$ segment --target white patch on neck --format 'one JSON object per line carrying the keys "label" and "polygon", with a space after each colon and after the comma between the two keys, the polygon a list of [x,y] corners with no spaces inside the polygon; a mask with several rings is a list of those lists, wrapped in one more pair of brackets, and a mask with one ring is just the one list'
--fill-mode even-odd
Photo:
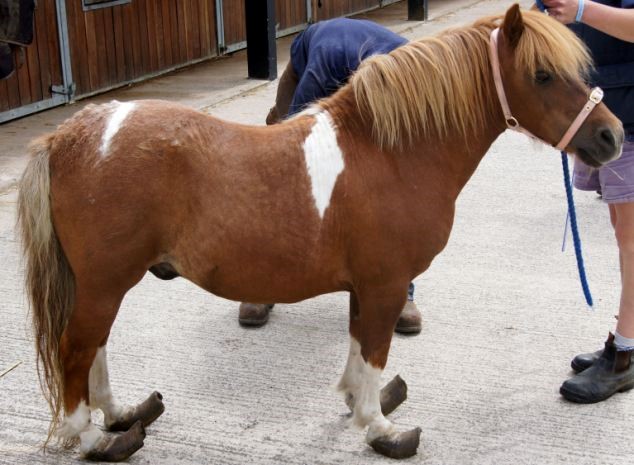
{"label": "white patch on neck", "polygon": [[303,146],[308,173],[311,180],[311,191],[321,219],[329,205],[332,193],[338,176],[345,168],[342,152],[337,142],[336,128],[328,112],[322,111],[315,115],[315,122]]}
{"label": "white patch on neck", "polygon": [[136,102],[123,102],[113,101],[112,103],[115,107],[115,109],[110,116],[105,131],[103,135],[100,149],[102,157],[107,157],[109,148],[112,140],[119,130],[123,122],[136,105]]}

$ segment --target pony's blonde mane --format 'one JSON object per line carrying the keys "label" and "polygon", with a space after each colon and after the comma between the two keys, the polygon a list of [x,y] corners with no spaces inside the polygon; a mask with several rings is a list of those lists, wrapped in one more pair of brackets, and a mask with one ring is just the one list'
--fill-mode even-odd
{"label": "pony's blonde mane", "polygon": [[[394,147],[402,141],[406,142],[423,135],[446,136],[450,131],[456,131],[464,138],[481,128],[498,103],[490,73],[489,40],[491,31],[502,23],[502,15],[483,19],[470,26],[446,30],[437,36],[411,42],[385,55],[376,55],[364,61],[350,81],[361,115],[372,124],[375,141],[383,147]],[[525,29],[514,53],[515,67],[533,75],[539,68],[566,79],[577,80],[586,76],[591,67],[591,59],[585,47],[568,28],[540,13],[523,11]]]}

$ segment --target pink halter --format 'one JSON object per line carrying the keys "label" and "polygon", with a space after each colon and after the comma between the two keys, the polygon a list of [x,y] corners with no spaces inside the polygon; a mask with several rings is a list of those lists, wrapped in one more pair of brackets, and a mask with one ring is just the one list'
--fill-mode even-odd
{"label": "pink halter", "polygon": [[[495,85],[504,116],[506,124],[508,128],[525,134],[532,138],[541,140],[520,125],[516,118],[512,115],[504,90],[501,74],[498,53],[498,40],[499,28],[495,28],[491,33],[490,39],[491,61],[492,68]],[[570,126],[558,144],[555,147],[562,152],[577,132],[594,107],[602,101],[604,94],[601,88],[595,87],[591,92],[587,102]]]}

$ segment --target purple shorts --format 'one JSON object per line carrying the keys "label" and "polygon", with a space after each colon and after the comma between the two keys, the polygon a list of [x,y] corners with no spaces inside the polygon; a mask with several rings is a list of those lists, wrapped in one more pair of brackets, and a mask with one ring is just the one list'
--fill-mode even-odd
{"label": "purple shorts", "polygon": [[610,203],[619,203],[634,202],[634,135],[630,134],[626,139],[621,157],[598,169],[589,167],[576,159],[574,165],[574,186],[579,189],[583,190],[600,192],[605,202]]}

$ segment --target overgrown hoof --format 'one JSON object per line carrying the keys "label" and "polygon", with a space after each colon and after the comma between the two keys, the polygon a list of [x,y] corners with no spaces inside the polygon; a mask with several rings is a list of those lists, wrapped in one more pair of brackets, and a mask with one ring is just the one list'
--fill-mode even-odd
{"label": "overgrown hoof", "polygon": [[398,459],[408,458],[414,456],[417,452],[420,440],[421,428],[414,428],[416,429],[401,433],[394,433],[388,436],[378,437],[368,444],[378,453],[391,458]]}
{"label": "overgrown hoof", "polygon": [[397,374],[388,384],[381,389],[380,394],[380,401],[382,414],[385,416],[392,412],[407,399],[407,386],[404,380]]}
{"label": "overgrown hoof", "polygon": [[143,446],[143,442],[146,435],[144,428],[141,422],[137,421],[129,430],[121,434],[105,433],[103,438],[89,451],[84,455],[87,460],[103,462],[117,462],[125,460],[133,454]]}
{"label": "overgrown hoof", "polygon": [[139,421],[141,422],[143,426],[148,426],[160,416],[164,412],[165,408],[162,400],[163,398],[161,394],[155,391],[143,402],[132,409],[112,424],[108,426],[108,431],[126,431]]}

